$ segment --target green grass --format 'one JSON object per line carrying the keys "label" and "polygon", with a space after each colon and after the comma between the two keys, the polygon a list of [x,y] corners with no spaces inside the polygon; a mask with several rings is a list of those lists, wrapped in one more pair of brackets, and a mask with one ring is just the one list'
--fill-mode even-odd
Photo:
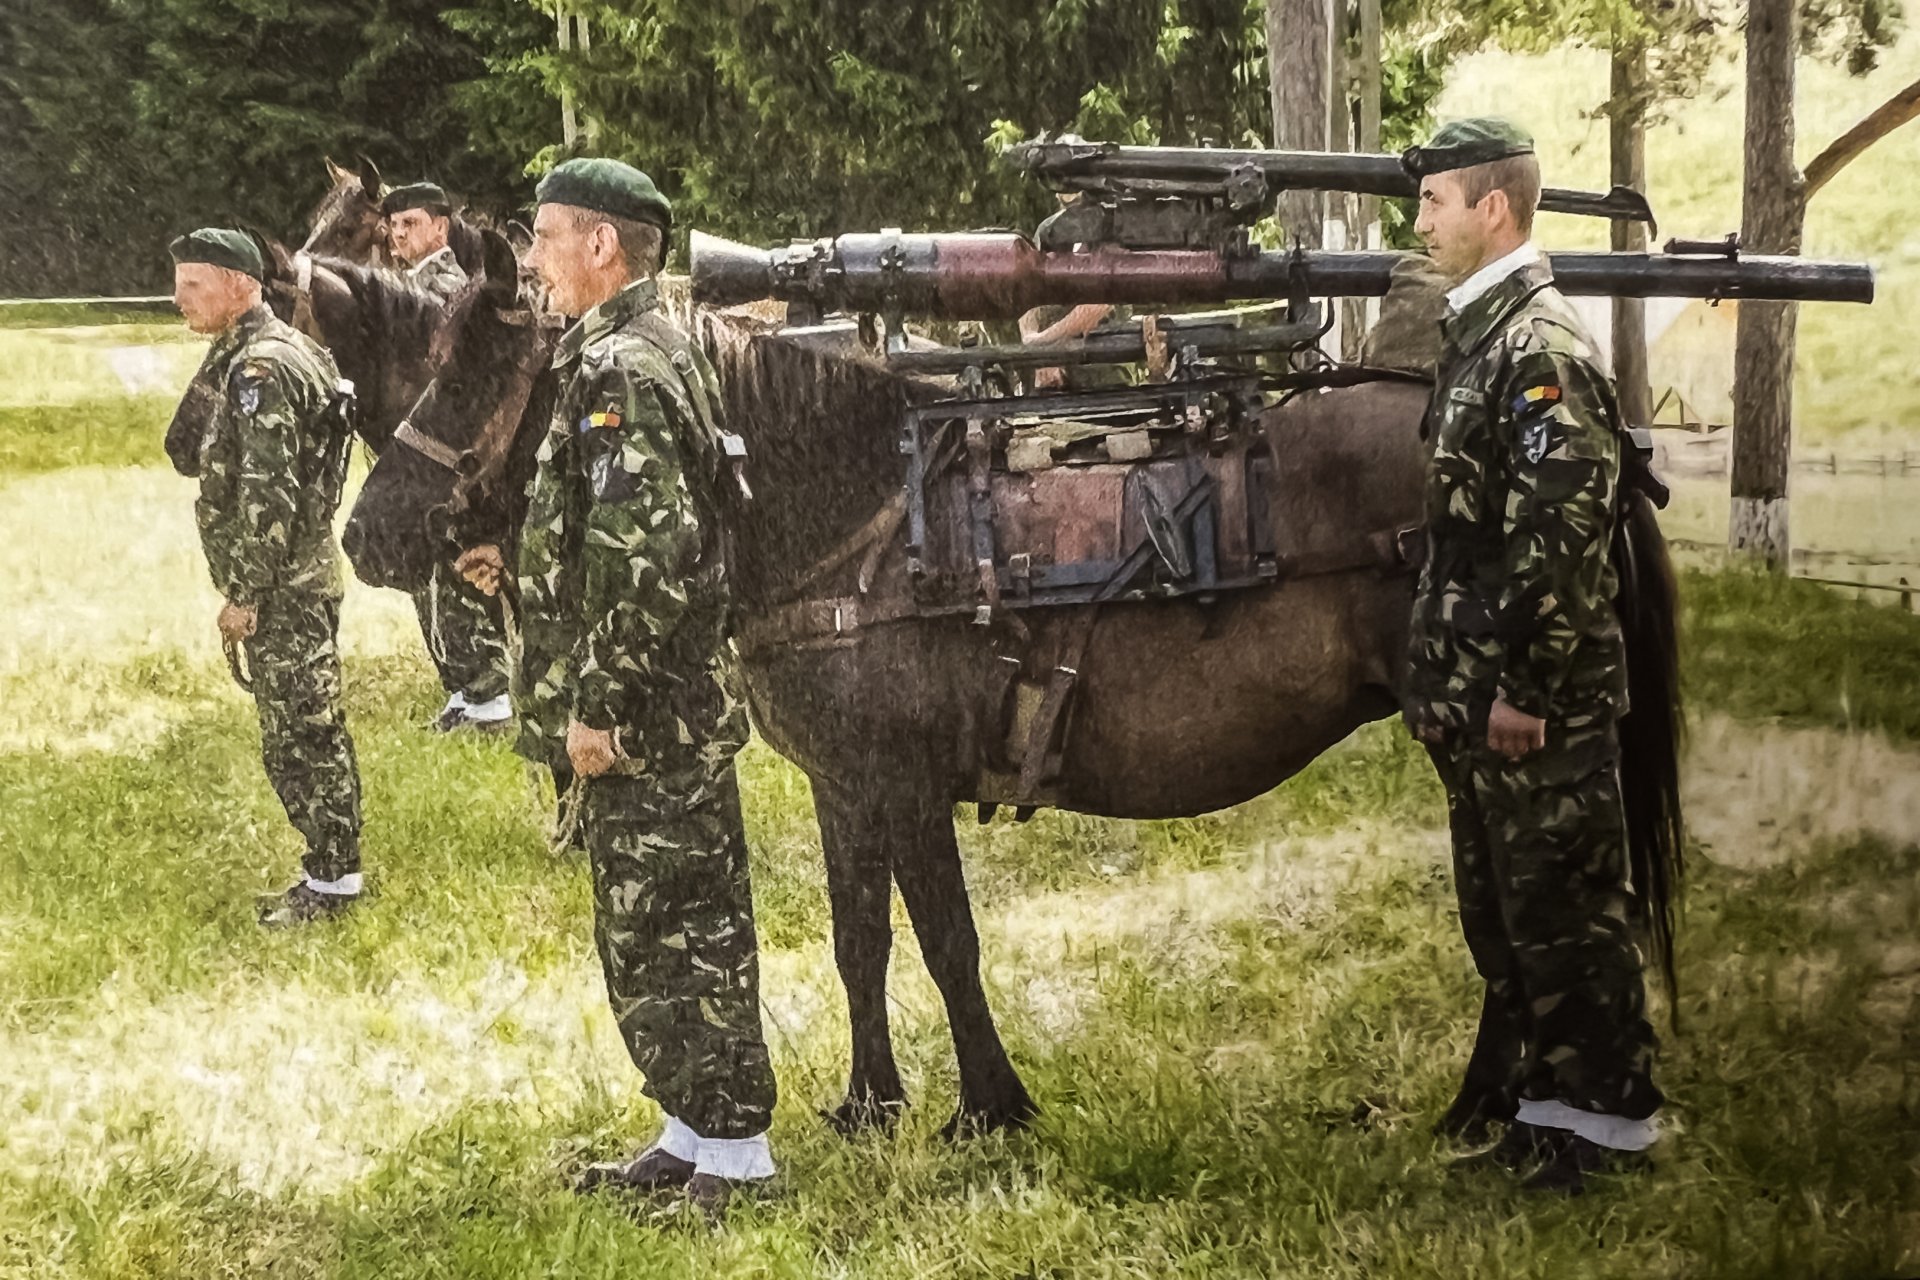
{"label": "green grass", "polygon": [[1851,600],[1816,584],[1752,572],[1687,573],[1683,580],[1686,693],[1701,706],[1747,718],[1875,731],[1901,742],[1920,742],[1920,618],[1892,606]]}
{"label": "green grass", "polygon": [[0,329],[36,328],[102,325],[151,324],[177,318],[170,303],[152,305],[115,305],[91,303],[38,302],[34,303],[16,303],[0,308]]}
{"label": "green grass", "polygon": [[[1478,993],[1451,911],[1440,796],[1423,755],[1391,721],[1365,728],[1269,797],[1199,820],[1133,824],[1059,813],[960,828],[994,1008],[1043,1114],[1030,1135],[950,1147],[937,1138],[956,1088],[945,1019],[898,907],[891,998],[899,1059],[916,1103],[895,1140],[841,1141],[816,1119],[843,1086],[847,1046],[812,805],[801,774],[757,743],[741,761],[763,954],[766,1022],[783,1094],[774,1125],[785,1185],[714,1234],[566,1193],[563,1171],[643,1142],[658,1122],[612,1029],[593,952],[585,868],[543,847],[548,805],[502,743],[436,740],[418,727],[440,702],[403,597],[353,586],[343,609],[350,721],[362,758],[374,900],[334,929],[262,937],[249,901],[292,877],[298,847],[259,771],[251,709],[221,664],[190,512],[191,488],[158,460],[162,401],[94,399],[49,375],[0,411],[0,979],[0,1275],[79,1277],[992,1276],[1892,1275],[1920,1268],[1920,1195],[1907,1137],[1917,1129],[1912,939],[1920,927],[1920,850],[1907,837],[1806,839],[1762,872],[1695,859],[1682,957],[1684,1026],[1662,1068],[1680,1129],[1652,1180],[1566,1204],[1522,1199],[1498,1180],[1457,1178],[1426,1130],[1464,1060]],[[1699,572],[1685,576],[1688,686],[1697,710],[1912,736],[1920,621],[1803,585]],[[115,345],[51,343],[34,333],[15,369]],[[90,438],[38,414],[94,403]]]}
{"label": "green grass", "polygon": [[112,397],[57,405],[37,404],[0,406],[0,474],[22,475],[79,466],[148,466],[165,464],[162,440],[178,399],[160,396],[138,398]]}

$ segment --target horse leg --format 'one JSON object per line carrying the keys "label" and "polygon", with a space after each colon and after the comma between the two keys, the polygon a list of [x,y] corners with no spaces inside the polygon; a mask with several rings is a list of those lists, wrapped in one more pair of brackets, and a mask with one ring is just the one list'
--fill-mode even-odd
{"label": "horse leg", "polygon": [[835,788],[816,781],[814,791],[825,859],[837,967],[847,996],[851,1031],[851,1067],[846,1096],[839,1106],[821,1114],[836,1130],[849,1135],[868,1128],[890,1129],[907,1103],[893,1052],[886,1000],[892,935],[889,916],[892,886],[887,832],[870,808]]}
{"label": "horse leg", "polygon": [[893,868],[930,973],[944,1000],[959,1066],[960,1096],[957,1110],[942,1132],[948,1139],[1001,1129],[1024,1127],[1037,1110],[1008,1057],[989,1008],[980,976],[980,950],[949,807],[932,799],[933,791],[923,791],[909,801],[901,816],[913,822],[912,838],[899,844]]}

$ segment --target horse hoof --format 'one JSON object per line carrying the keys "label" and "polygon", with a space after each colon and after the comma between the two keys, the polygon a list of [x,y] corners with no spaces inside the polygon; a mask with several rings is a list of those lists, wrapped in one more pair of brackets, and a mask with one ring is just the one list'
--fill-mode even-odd
{"label": "horse hoof", "polygon": [[963,1104],[941,1130],[941,1137],[948,1142],[956,1142],[1000,1132],[1015,1132],[1027,1129],[1039,1112],[1032,1100],[1024,1095],[1014,1101],[989,1107],[969,1107]]}
{"label": "horse hoof", "polygon": [[835,1131],[845,1137],[852,1137],[864,1132],[876,1131],[890,1136],[895,1130],[908,1105],[904,1099],[893,1100],[870,1097],[859,1098],[849,1097],[836,1108],[820,1111],[821,1118]]}

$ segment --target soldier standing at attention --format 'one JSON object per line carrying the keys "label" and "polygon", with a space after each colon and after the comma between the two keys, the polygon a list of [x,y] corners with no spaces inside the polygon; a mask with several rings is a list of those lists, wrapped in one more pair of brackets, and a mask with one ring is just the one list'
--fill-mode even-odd
{"label": "soldier standing at attention", "polygon": [[[517,569],[522,626],[520,751],[538,765],[567,759],[581,787],[580,812],[594,885],[596,934],[610,1000],[628,1050],[666,1116],[658,1141],[634,1159],[591,1169],[581,1185],[679,1191],[712,1214],[724,1206],[735,1183],[774,1174],[767,1136],[776,1088],[760,1023],[756,935],[734,757],[748,736],[745,712],[723,682],[730,608],[720,513],[737,497],[714,372],[702,353],[661,314],[654,276],[663,261],[671,207],[644,173],[610,159],[575,159],[558,166],[541,183],[529,266],[539,271],[555,309],[579,319],[559,340],[553,363],[562,388],[533,479]],[[464,554],[459,565],[482,590],[495,590],[504,567],[497,547]]]}
{"label": "soldier standing at attention", "polygon": [[1629,927],[1634,901],[1618,772],[1618,721],[1626,709],[1625,661],[1609,549],[1617,517],[1624,437],[1610,380],[1581,324],[1556,288],[1548,261],[1529,239],[1542,179],[1530,137],[1501,119],[1454,122],[1404,158],[1421,187],[1418,227],[1436,265],[1451,281],[1437,385],[1422,429],[1429,448],[1425,504],[1430,546],[1413,609],[1408,724],[1430,751],[1448,793],[1461,926],[1487,992],[1464,1088],[1439,1126],[1443,1132],[1479,1140],[1491,1119],[1510,1122],[1499,1144],[1471,1161],[1519,1171],[1528,1187],[1578,1193],[1591,1173],[1646,1168],[1662,1097],[1651,1076],[1655,1039],[1647,1017],[1642,958]]}
{"label": "soldier standing at attention", "polygon": [[342,585],[332,525],[345,477],[351,430],[335,403],[340,377],[326,350],[274,317],[262,303],[263,260],[254,239],[238,231],[202,228],[172,242],[176,303],[192,331],[214,338],[205,365],[222,391],[191,462],[201,484],[195,512],[210,573],[225,602],[216,622],[238,670],[243,654],[259,718],[264,768],[291,822],[307,841],[303,881],[259,905],[262,925],[288,926],[337,915],[356,902],[362,890],[360,786],[354,750],[342,709],[338,624]]}
{"label": "soldier standing at attention", "polygon": [[[513,711],[509,692],[510,662],[500,601],[482,595],[452,570],[450,561],[436,560],[431,580],[413,598],[423,637],[449,699],[428,727],[435,732],[501,732],[508,728]],[[382,200],[392,250],[413,283],[445,302],[466,285],[469,279],[449,244],[452,206],[444,190],[429,181],[394,188]]]}

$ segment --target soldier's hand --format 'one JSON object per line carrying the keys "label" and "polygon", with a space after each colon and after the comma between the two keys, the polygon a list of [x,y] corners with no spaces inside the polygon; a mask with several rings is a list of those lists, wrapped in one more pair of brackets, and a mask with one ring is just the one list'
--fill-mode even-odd
{"label": "soldier's hand", "polygon": [[1418,717],[1410,713],[1403,713],[1403,719],[1411,735],[1419,742],[1429,745],[1441,745],[1445,739],[1444,729],[1438,722],[1426,717]]}
{"label": "soldier's hand", "polygon": [[231,643],[237,643],[255,634],[257,627],[257,610],[253,607],[242,607],[228,602],[223,605],[217,617],[217,626],[224,640]]}
{"label": "soldier's hand", "polygon": [[463,552],[454,562],[454,569],[468,582],[489,596],[497,594],[505,571],[503,554],[497,545],[483,544]]}
{"label": "soldier's hand", "polygon": [[595,777],[607,772],[613,765],[617,757],[613,732],[593,729],[577,721],[570,721],[567,730],[566,747],[569,759],[576,774],[582,777]]}
{"label": "soldier's hand", "polygon": [[1501,698],[1493,702],[1488,719],[1488,746],[1511,761],[1518,761],[1528,754],[1545,746],[1546,720],[1523,713]]}
{"label": "soldier's hand", "polygon": [[1065,370],[1060,367],[1043,367],[1034,371],[1034,384],[1037,389],[1058,389],[1065,386]]}

